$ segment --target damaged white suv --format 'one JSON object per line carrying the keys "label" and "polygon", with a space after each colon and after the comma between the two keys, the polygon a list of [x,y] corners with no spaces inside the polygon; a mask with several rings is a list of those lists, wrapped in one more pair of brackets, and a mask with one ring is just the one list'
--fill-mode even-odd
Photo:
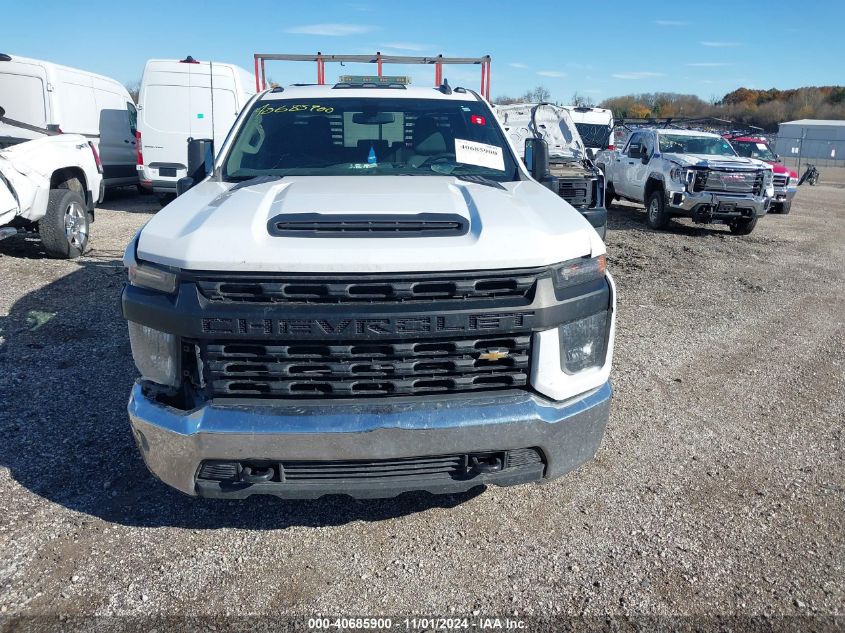
{"label": "damaged white suv", "polygon": [[412,489],[451,494],[485,484],[508,485],[558,477],[594,457],[608,420],[616,290],[605,268],[605,246],[591,225],[565,201],[535,180],[549,172],[546,143],[531,138],[532,173],[521,163],[486,101],[470,90],[351,84],[304,86],[262,92],[244,109],[208,173],[179,182],[183,194],[153,218],[130,243],[124,256],[130,279],[121,300],[140,377],[132,391],[128,410],[135,438],[149,469],[165,482],[191,495],[238,498],[258,493],[297,498],[343,493],[359,497],[390,497]]}

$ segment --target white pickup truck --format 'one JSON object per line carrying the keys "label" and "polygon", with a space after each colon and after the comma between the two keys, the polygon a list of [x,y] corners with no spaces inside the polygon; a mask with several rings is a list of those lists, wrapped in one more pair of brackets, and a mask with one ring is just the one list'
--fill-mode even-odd
{"label": "white pickup truck", "polygon": [[142,228],[124,253],[129,281],[121,297],[134,359],[141,376],[132,390],[128,411],[136,442],[150,470],[166,483],[190,495],[236,498],[263,493],[299,499],[340,492],[358,497],[390,497],[411,489],[450,494],[486,484],[505,485],[555,478],[593,458],[608,420],[616,290],[605,268],[605,245],[588,221],[534,177],[548,173],[548,150],[542,140],[529,138],[531,165],[527,170],[484,98],[464,88],[415,88],[384,77],[379,85],[351,78],[341,84],[278,88],[258,94],[243,110],[207,173],[178,181],[179,196]]}
{"label": "white pickup truck", "polygon": [[688,216],[698,223],[724,222],[736,235],[746,235],[752,232],[759,218],[766,214],[774,195],[772,166],[762,161],[738,156],[727,140],[715,133],[666,127],[636,129],[631,134],[623,150],[601,150],[594,160],[604,172],[606,181],[606,200],[609,205],[616,197],[642,203],[646,206],[648,226],[655,229],[665,228],[672,216]]}
{"label": "white pickup truck", "polygon": [[[93,144],[80,135],[61,134],[28,141],[0,150],[0,238],[10,236],[21,230],[35,231],[40,235],[44,248],[52,257],[75,258],[83,254],[87,246],[96,203],[102,199],[103,191],[102,166]],[[4,113],[0,107],[0,119],[9,126],[20,123],[4,118]]]}

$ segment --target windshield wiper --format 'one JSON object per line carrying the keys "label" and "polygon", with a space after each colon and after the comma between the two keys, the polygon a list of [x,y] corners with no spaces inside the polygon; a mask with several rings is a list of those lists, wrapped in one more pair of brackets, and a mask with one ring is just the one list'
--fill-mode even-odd
{"label": "windshield wiper", "polygon": [[266,174],[264,175],[260,175],[238,181],[229,191],[231,192],[246,187],[262,184],[279,180],[285,176],[275,175],[270,175]]}

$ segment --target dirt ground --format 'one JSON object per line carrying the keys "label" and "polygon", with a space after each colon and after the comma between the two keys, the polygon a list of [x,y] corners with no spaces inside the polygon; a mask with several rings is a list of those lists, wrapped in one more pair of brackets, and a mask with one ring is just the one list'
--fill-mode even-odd
{"label": "dirt ground", "polygon": [[394,500],[357,502],[341,496],[303,503],[264,498],[227,502],[188,498],[150,477],[131,439],[125,408],[135,373],[118,301],[125,275],[120,260],[125,244],[158,207],[152,198],[117,194],[98,211],[89,255],[73,262],[45,259],[37,241],[18,237],[0,242],[0,630],[5,616],[75,616],[475,614],[656,616],[841,615],[845,604],[845,371],[845,189],[823,185],[801,188],[790,215],[765,217],[750,237],[732,237],[725,227],[704,228],[675,220],[667,231],[648,231],[642,209],[621,205],[611,210],[607,249],[619,292],[618,335],[612,378],[615,391],[609,428],[596,459],[573,474],[550,483],[442,497],[407,495]]}

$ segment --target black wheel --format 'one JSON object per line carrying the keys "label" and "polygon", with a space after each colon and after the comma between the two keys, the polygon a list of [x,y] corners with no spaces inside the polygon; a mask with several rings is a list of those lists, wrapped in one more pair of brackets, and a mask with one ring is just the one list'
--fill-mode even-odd
{"label": "black wheel", "polygon": [[171,202],[176,198],[176,194],[167,193],[157,195],[161,207],[164,207]]}
{"label": "black wheel", "polygon": [[665,207],[665,196],[662,189],[658,189],[649,196],[646,209],[647,213],[647,223],[650,228],[657,230],[665,228],[671,218]]}
{"label": "black wheel", "polygon": [[789,214],[791,210],[791,205],[792,201],[790,200],[791,201],[786,201],[781,204],[780,207],[780,211],[778,211],[782,214]]}
{"label": "black wheel", "polygon": [[69,259],[78,257],[84,253],[87,248],[90,228],[88,211],[85,202],[80,194],[68,189],[54,189],[49,192],[49,197],[46,215],[38,222],[38,230],[46,251],[53,257]]}
{"label": "black wheel", "polygon": [[750,234],[754,229],[757,223],[758,218],[755,218],[738,220],[732,221],[729,225],[730,232],[735,235],[739,235],[741,236]]}

